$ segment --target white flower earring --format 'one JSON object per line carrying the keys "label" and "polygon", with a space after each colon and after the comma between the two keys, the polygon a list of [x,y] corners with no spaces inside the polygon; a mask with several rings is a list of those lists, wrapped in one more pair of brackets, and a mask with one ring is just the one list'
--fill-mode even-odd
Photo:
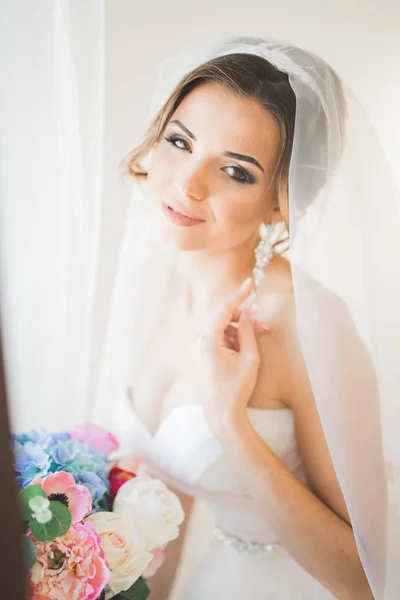
{"label": "white flower earring", "polygon": [[271,240],[275,225],[272,221],[268,224],[262,223],[259,228],[260,240],[259,244],[255,249],[255,266],[253,270],[253,277],[255,288],[264,279],[265,275],[263,270],[269,263],[273,256],[273,246]]}
{"label": "white flower earring", "polygon": [[273,249],[273,245],[271,241],[272,234],[275,229],[275,222],[271,222],[267,224],[263,223],[262,222],[259,228],[260,241],[254,251],[255,257],[255,266],[252,271],[254,286],[246,304],[252,307],[254,316],[256,316],[258,308],[257,309],[256,298],[257,298],[256,289],[260,282],[265,278],[264,269],[270,261],[274,253]]}

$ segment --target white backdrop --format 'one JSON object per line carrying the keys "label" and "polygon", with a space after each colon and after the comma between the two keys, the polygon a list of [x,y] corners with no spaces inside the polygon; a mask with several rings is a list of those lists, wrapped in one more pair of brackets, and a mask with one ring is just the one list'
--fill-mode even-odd
{"label": "white backdrop", "polygon": [[376,129],[389,162],[400,185],[400,118],[398,108],[400,104],[400,73],[398,66],[400,55],[400,3],[396,0],[248,0],[204,0],[200,3],[192,0],[151,0],[139,3],[134,0],[107,0],[106,5],[106,75],[103,219],[100,248],[100,265],[97,282],[98,300],[94,317],[94,333],[91,371],[90,404],[94,402],[97,372],[102,345],[113,271],[129,193],[129,185],[123,183],[118,170],[118,164],[125,154],[138,142],[146,127],[148,106],[158,66],[163,57],[207,36],[238,34],[268,36],[286,39],[315,52],[327,60],[350,85],[363,104]]}
{"label": "white backdrop", "polygon": [[100,218],[101,214],[104,47],[104,3],[99,0],[1,0],[0,5],[0,228],[1,266],[1,307],[7,382],[14,430],[44,427],[51,430],[68,429],[84,420],[87,403],[92,333],[92,321]]}

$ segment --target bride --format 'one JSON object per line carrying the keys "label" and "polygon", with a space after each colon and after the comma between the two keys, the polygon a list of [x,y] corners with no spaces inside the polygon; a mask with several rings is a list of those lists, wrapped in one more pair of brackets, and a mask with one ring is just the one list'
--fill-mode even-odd
{"label": "bride", "polygon": [[[183,494],[188,517],[192,497],[207,501],[215,516],[215,539],[181,599],[261,600],[362,599],[383,598],[386,568],[387,487],[379,415],[381,400],[373,357],[364,332],[369,320],[362,285],[359,276],[365,250],[360,240],[375,205],[375,188],[359,193],[345,179],[357,157],[346,152],[352,139],[351,102],[343,84],[328,65],[314,55],[287,44],[256,38],[234,38],[217,41],[167,62],[159,80],[151,124],[142,143],[127,156],[126,165],[135,187],[115,291],[108,342],[109,358],[118,352],[120,363],[110,380],[116,383],[111,394],[118,399],[115,428],[152,471]],[[150,584],[153,600],[167,600],[181,541]],[[364,217],[357,234],[353,229],[362,209]]]}

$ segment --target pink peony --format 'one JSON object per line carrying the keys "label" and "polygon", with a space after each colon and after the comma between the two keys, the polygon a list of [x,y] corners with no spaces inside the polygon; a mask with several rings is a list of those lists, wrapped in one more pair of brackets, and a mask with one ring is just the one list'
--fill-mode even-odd
{"label": "pink peony", "polygon": [[37,556],[36,563],[30,571],[30,576],[33,589],[32,600],[96,600],[111,578],[111,572],[107,563],[104,552],[101,547],[99,538],[90,522],[73,524],[67,534],[52,541],[44,543],[39,542],[32,538],[36,548]]}
{"label": "pink peony", "polygon": [[92,508],[92,499],[90,491],[86,486],[75,484],[75,478],[69,473],[62,471],[47,476],[42,479],[34,479],[30,485],[37,485],[43,488],[50,501],[53,500],[59,501],[66,505],[70,511],[72,516],[72,522],[75,523],[81,521],[85,515],[89,514]]}
{"label": "pink peony", "polygon": [[71,439],[86,441],[91,448],[103,451],[107,454],[118,449],[119,445],[114,436],[99,426],[97,425],[88,423],[77,427],[70,433]]}

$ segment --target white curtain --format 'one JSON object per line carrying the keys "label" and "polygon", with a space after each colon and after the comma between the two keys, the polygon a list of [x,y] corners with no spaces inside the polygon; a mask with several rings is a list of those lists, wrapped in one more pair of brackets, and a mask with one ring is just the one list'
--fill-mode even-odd
{"label": "white curtain", "polygon": [[6,371],[13,427],[17,431],[40,427],[62,431],[82,422],[86,417],[94,296],[101,212],[104,74],[104,0],[6,0],[0,7],[0,194],[1,312],[5,351]]}

